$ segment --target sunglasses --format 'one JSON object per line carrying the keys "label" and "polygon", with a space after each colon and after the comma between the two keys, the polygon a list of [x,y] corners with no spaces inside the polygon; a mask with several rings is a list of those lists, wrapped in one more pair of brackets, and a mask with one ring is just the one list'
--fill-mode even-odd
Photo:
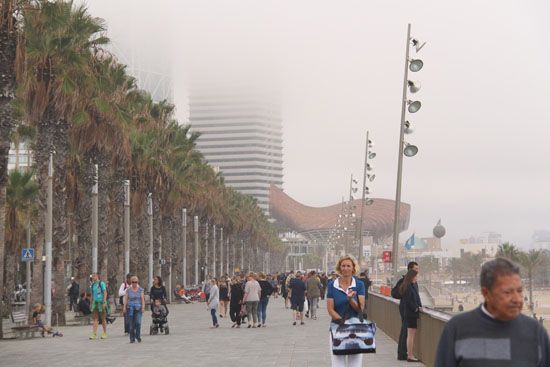
{"label": "sunglasses", "polygon": [[139,281],[133,281],[130,283],[135,284],[139,283],[137,282]]}

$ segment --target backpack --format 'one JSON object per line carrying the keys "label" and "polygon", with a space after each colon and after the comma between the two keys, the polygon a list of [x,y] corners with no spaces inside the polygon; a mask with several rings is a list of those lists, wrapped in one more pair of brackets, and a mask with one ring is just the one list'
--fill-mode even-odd
{"label": "backpack", "polygon": [[391,294],[392,298],[399,299],[403,298],[402,297],[400,291],[400,287],[403,281],[404,277],[397,281],[395,285],[391,290]]}

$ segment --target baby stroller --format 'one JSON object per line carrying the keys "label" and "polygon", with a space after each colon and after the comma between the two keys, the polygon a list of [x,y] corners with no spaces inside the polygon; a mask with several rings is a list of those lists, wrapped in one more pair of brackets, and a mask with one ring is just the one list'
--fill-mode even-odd
{"label": "baby stroller", "polygon": [[150,326],[150,335],[156,335],[160,333],[164,333],[165,335],[169,335],[169,327],[167,319],[168,311],[165,305],[161,304],[160,306],[154,305],[152,312],[152,322]]}

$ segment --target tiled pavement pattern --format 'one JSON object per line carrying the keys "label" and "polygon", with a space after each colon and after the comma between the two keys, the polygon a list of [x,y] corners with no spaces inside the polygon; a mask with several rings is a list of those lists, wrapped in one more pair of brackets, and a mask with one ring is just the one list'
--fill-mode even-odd
{"label": "tiled pavement pattern", "polygon": [[[150,313],[146,312],[143,318],[142,330],[144,334],[142,343],[129,344],[129,338],[123,335],[123,319],[118,319],[108,330],[108,340],[88,341],[92,326],[73,326],[59,329],[65,334],[62,338],[36,338],[32,340],[5,340],[0,342],[0,366],[35,366],[46,367],[61,366],[65,367],[80,366],[142,366],[146,367],[175,366],[221,366],[225,367],[280,366],[330,366],[328,326],[329,320],[323,300],[320,304],[318,320],[305,319],[305,326],[292,326],[290,310],[285,310],[282,298],[269,300],[267,327],[258,329],[230,329],[231,323],[227,318],[220,319],[220,329],[210,329],[211,320],[204,303],[171,305],[169,319],[171,330],[170,335],[149,336]],[[377,353],[365,355],[363,366],[421,366],[423,365],[396,361],[396,344],[379,329],[376,337]]]}

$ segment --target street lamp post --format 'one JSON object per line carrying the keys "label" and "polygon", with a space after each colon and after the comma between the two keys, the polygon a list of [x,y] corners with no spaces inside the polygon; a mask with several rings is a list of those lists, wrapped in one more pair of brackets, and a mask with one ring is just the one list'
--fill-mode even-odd
{"label": "street lamp post", "polygon": [[[223,231],[224,231],[223,227],[221,228],[220,229],[220,276],[224,275],[223,274],[224,264],[223,259],[224,253],[223,248],[224,244]],[[225,255],[228,256],[228,254]]]}
{"label": "street lamp post", "polygon": [[153,283],[153,253],[154,249],[153,248],[154,244],[153,231],[153,208],[152,193],[149,193],[147,197],[147,206],[149,226],[149,242],[148,265],[148,288],[152,287]]}
{"label": "street lamp post", "polygon": [[183,286],[187,288],[187,209],[185,208],[183,209],[182,210],[182,225],[183,227],[182,232],[183,230],[182,237],[182,252],[183,250],[182,257],[182,278]]}
{"label": "street lamp post", "polygon": [[242,266],[240,266],[241,272],[242,272],[244,268],[244,242],[245,241],[241,240],[241,261],[240,265]]}
{"label": "street lamp post", "polygon": [[415,93],[420,90],[420,85],[408,80],[408,71],[416,72],[421,70],[423,66],[423,62],[419,59],[409,59],[410,45],[415,46],[417,53],[425,44],[420,44],[418,40],[411,38],[411,24],[409,23],[407,28],[406,51],[403,86],[399,142],[398,148],[398,163],[395,208],[393,233],[392,254],[392,265],[394,279],[397,275],[399,263],[399,221],[401,198],[402,175],[403,155],[411,157],[417,154],[419,148],[404,141],[404,134],[411,132],[410,124],[406,119],[406,110],[410,113],[415,113],[420,109],[421,105],[420,101],[410,101],[407,97],[407,88],[409,88],[411,93]]}
{"label": "street lamp post", "polygon": [[216,233],[216,225],[213,225],[212,234],[212,243],[213,249],[212,258],[212,273],[213,277],[216,277]]}
{"label": "street lamp post", "polygon": [[209,273],[208,265],[209,267],[208,256],[208,249],[209,231],[208,233],[209,228],[209,224],[210,223],[206,222],[205,229],[205,242],[204,240],[205,245],[204,264],[205,271],[204,272],[204,278],[205,280]]}
{"label": "street lamp post", "polygon": [[130,274],[130,181],[125,179],[124,184],[124,194],[125,198],[124,205],[124,236],[125,240],[124,251],[124,264],[125,274]]}
{"label": "street lamp post", "polygon": [[97,274],[98,270],[98,167],[97,163],[94,167],[94,183],[92,187],[92,272]]}
{"label": "street lamp post", "polygon": [[199,266],[198,262],[199,262],[198,258],[199,248],[199,221],[198,216],[194,216],[194,227],[195,247],[194,256],[195,264],[194,269],[195,267],[195,284],[198,285],[199,283]]}
{"label": "street lamp post", "polygon": [[53,214],[53,153],[50,153],[48,168],[47,191],[46,221],[45,226],[45,254],[44,287],[44,302],[46,311],[45,316],[45,325],[51,325],[51,313],[52,309],[51,298],[52,263],[52,244]]}
{"label": "street lamp post", "polygon": [[[230,261],[229,257],[230,251],[230,244],[229,235],[226,240],[227,259],[226,262],[226,273],[228,274],[232,274],[229,272],[230,266]],[[235,245],[232,246],[232,251],[231,264],[233,265],[232,268],[236,267],[235,266],[235,258],[236,260],[235,253]]]}

